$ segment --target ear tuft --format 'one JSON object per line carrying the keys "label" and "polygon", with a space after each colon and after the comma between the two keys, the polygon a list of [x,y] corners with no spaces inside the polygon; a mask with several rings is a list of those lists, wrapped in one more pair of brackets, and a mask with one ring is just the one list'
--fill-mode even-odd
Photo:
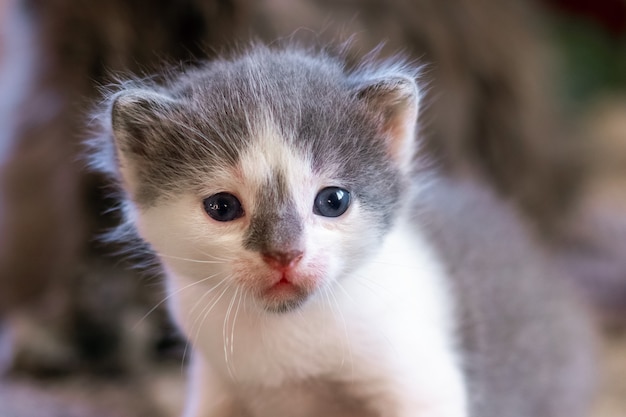
{"label": "ear tuft", "polygon": [[417,87],[414,81],[408,77],[399,75],[395,75],[385,78],[372,80],[368,82],[359,89],[358,96],[360,98],[381,103],[386,103],[390,105],[405,105],[417,101]]}
{"label": "ear tuft", "polygon": [[380,132],[386,139],[390,156],[399,163],[403,169],[409,169],[412,162],[415,146],[415,133],[419,103],[419,92],[416,83],[412,78],[402,75],[395,75],[373,80],[360,86],[357,92],[357,98],[365,101],[368,108],[377,116]]}
{"label": "ear tuft", "polygon": [[150,90],[140,89],[131,89],[119,92],[112,98],[111,113],[111,121],[114,137],[118,150],[123,154],[146,157],[150,148],[154,146],[162,132],[161,128],[176,105],[176,100],[167,95]]}

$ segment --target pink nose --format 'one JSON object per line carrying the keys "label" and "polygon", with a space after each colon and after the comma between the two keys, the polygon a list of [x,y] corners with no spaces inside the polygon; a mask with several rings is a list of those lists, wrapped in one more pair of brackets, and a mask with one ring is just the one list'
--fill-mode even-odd
{"label": "pink nose", "polygon": [[294,267],[303,257],[303,252],[298,250],[292,251],[274,251],[262,253],[262,258],[270,267],[275,269],[282,270]]}

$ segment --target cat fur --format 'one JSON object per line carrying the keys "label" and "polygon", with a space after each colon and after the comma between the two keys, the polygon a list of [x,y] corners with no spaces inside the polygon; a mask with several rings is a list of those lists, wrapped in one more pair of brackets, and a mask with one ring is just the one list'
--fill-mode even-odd
{"label": "cat fur", "polygon": [[[170,311],[194,348],[186,417],[359,415],[386,416],[526,416],[549,417],[584,415],[590,370],[585,319],[516,218],[492,196],[471,184],[456,185],[431,178],[432,170],[415,169],[416,127],[420,90],[416,81],[418,71],[399,61],[367,62],[351,68],[329,53],[292,47],[272,48],[257,45],[235,57],[219,59],[171,76],[164,84],[129,81],[110,93],[99,116],[101,133],[93,142],[95,166],[116,178],[123,191],[126,222],[121,237],[134,229],[159,257],[165,271]],[[314,194],[325,186],[342,186],[350,191],[354,202],[343,216],[331,220],[312,214]],[[292,292],[270,292],[279,277],[262,260],[264,252],[298,250],[304,253],[292,276],[295,287]],[[219,192],[233,192],[243,204],[245,216],[225,224],[211,220],[203,210],[202,199]]]}

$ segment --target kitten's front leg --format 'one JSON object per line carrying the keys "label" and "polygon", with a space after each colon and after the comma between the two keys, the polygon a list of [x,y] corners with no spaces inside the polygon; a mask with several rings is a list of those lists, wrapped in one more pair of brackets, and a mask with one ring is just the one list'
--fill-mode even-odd
{"label": "kitten's front leg", "polygon": [[378,393],[370,393],[372,398],[371,407],[377,416],[388,417],[469,417],[466,389],[463,374],[459,366],[455,362],[433,357],[430,362],[426,361],[419,364],[415,362],[405,362],[402,368],[394,366],[390,368],[381,367],[381,372],[378,376],[380,384],[374,384]]}
{"label": "kitten's front leg", "polygon": [[401,387],[392,387],[390,392],[384,394],[374,401],[372,406],[377,416],[386,417],[469,417],[469,413],[464,396],[459,394],[456,388],[443,389],[439,392],[435,393],[424,393],[422,390],[416,391],[414,386],[405,386]]}
{"label": "kitten's front leg", "polygon": [[195,352],[189,367],[189,374],[187,392],[187,397],[183,417],[240,417],[240,413],[236,405],[234,397],[227,384],[218,377],[210,365],[198,352]]}

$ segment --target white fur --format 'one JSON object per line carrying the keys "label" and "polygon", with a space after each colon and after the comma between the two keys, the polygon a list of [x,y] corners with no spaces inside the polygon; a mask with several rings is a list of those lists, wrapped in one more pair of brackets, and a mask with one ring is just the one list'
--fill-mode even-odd
{"label": "white fur", "polygon": [[[435,255],[410,224],[399,221],[380,245],[366,213],[356,199],[344,216],[331,219],[312,214],[312,205],[316,194],[322,187],[340,185],[330,169],[322,177],[312,172],[308,158],[295,151],[268,125],[254,145],[250,147],[230,173],[207,179],[203,195],[186,195],[136,213],[139,232],[159,253],[168,275],[171,312],[194,346],[195,354],[191,367],[190,394],[185,417],[237,416],[239,406],[248,407],[252,417],[300,417],[346,415],[339,412],[332,414],[327,406],[316,400],[316,391],[301,388],[308,380],[337,385],[362,404],[364,411],[379,416],[465,417],[467,413],[465,388],[455,348],[451,301],[447,297],[446,278]],[[307,302],[293,312],[268,313],[255,290],[273,279],[272,272],[256,253],[241,247],[252,213],[255,195],[273,169],[283,170],[304,225],[305,255],[296,268],[296,274],[314,288]],[[243,204],[247,215],[235,221],[222,223],[211,220],[202,210],[202,198],[221,191],[233,192]]]}

